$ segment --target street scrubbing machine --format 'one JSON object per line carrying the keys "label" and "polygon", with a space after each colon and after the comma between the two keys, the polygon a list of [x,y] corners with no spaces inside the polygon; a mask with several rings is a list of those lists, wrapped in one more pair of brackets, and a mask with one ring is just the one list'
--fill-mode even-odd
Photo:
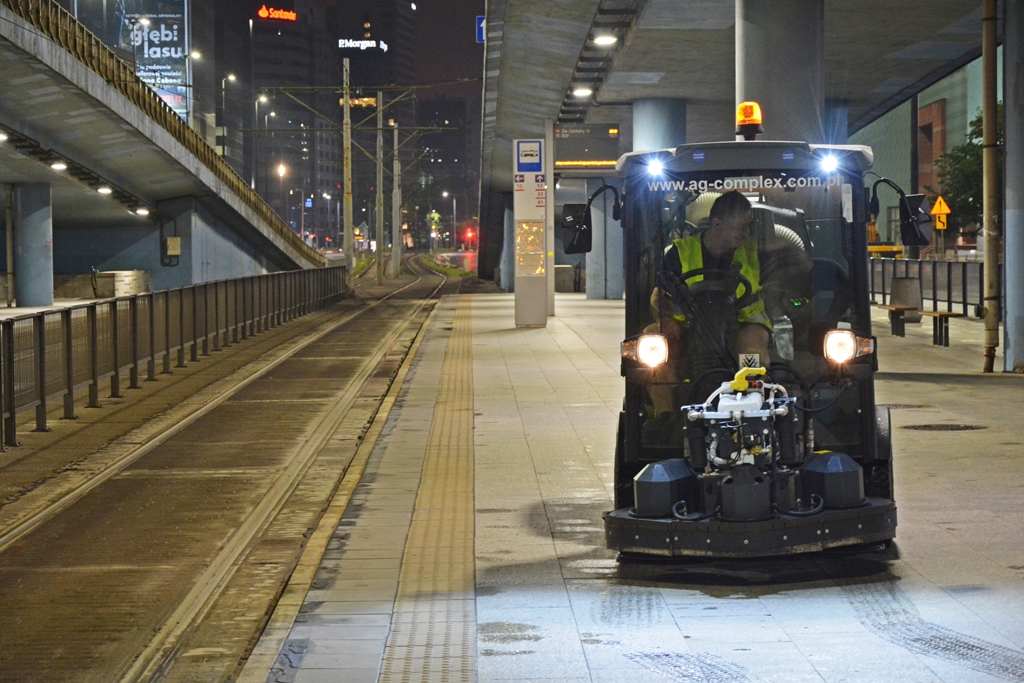
{"label": "street scrubbing machine", "polygon": [[[873,161],[870,147],[752,140],[760,129],[759,112],[738,122],[748,140],[679,146],[675,149],[627,154],[617,162],[624,196],[613,204],[624,229],[626,338],[621,347],[621,371],[626,383],[615,453],[614,510],[604,514],[607,546],[625,555],[752,557],[799,553],[850,545],[890,543],[896,530],[888,408],[876,406],[872,377],[878,366],[871,329],[866,221],[871,206],[863,180]],[[611,186],[604,186],[584,205],[564,206],[561,233],[567,253],[590,251],[590,203]],[[732,199],[733,259],[716,257],[709,246],[723,240],[721,212],[714,218],[715,202],[730,192],[743,195]],[[903,235],[913,240],[926,216],[912,198],[899,191]],[[760,325],[766,345],[743,347],[750,325]],[[757,108],[745,102],[739,115]]]}

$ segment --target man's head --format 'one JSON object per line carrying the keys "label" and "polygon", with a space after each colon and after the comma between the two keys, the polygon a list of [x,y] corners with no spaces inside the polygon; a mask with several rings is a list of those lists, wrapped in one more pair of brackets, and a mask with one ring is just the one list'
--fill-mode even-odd
{"label": "man's head", "polygon": [[711,208],[709,216],[709,228],[704,237],[705,246],[716,256],[723,256],[736,250],[749,238],[752,221],[751,205],[748,199],[738,191],[729,191],[717,198]]}

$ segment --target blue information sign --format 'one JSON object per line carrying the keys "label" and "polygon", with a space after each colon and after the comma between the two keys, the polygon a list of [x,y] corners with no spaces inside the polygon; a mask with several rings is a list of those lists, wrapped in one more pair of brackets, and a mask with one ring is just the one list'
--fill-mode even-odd
{"label": "blue information sign", "polygon": [[485,24],[486,16],[476,16],[476,43],[485,43]]}
{"label": "blue information sign", "polygon": [[517,148],[516,173],[530,173],[543,172],[542,143],[540,140],[516,140]]}

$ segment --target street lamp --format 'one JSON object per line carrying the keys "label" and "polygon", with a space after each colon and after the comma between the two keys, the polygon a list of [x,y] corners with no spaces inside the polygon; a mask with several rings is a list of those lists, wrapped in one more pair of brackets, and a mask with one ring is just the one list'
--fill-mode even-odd
{"label": "street lamp", "polygon": [[142,42],[143,38],[142,34],[139,29],[139,26],[145,27],[150,25],[150,20],[146,17],[140,17],[131,22],[131,40],[133,51],[134,68],[137,74],[138,68],[137,46]]}
{"label": "street lamp", "polygon": [[[456,238],[457,230],[457,199],[454,193],[452,193],[453,207],[453,223],[452,234],[449,243],[449,247],[454,247]],[[445,198],[449,197],[449,192],[445,191],[441,194]]]}
{"label": "street lamp", "polygon": [[283,180],[286,173],[286,168],[284,164],[280,163],[277,168],[277,173],[279,176],[279,195],[281,199],[282,204],[285,202],[283,192]]}
{"label": "street lamp", "polygon": [[226,126],[226,122],[227,118],[226,113],[226,83],[229,81],[235,81],[236,79],[235,74],[228,74],[226,77],[222,78],[221,97],[222,95],[222,126]]}
{"label": "street lamp", "polygon": [[269,100],[266,95],[260,95],[254,102],[254,117],[252,126],[257,129],[255,137],[255,142],[253,146],[253,158],[251,184],[252,189],[256,190],[256,170],[260,163],[260,148],[258,130],[258,114],[260,102],[265,103]]}
{"label": "street lamp", "polygon": [[322,229],[326,236],[331,234],[331,204],[332,196],[324,191],[321,196],[327,201],[326,212],[326,222],[322,227],[318,227],[318,232]]}

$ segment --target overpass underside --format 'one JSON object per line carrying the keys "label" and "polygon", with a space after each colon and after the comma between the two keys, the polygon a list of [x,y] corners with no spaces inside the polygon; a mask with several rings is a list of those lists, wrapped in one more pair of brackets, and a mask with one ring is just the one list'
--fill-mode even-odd
{"label": "overpass underside", "polygon": [[[52,243],[51,266],[32,262],[22,264],[22,279],[87,273],[91,270],[147,270],[156,289],[282,270],[323,266],[323,257],[301,241],[261,198],[118,57],[56,4],[2,0],[0,9],[0,131],[8,138],[0,143],[0,182],[6,186],[31,186],[41,205],[15,207],[0,217],[5,228],[11,214],[15,238],[25,230],[36,233],[23,244]],[[16,277],[22,256],[16,239],[14,247]],[[48,212],[51,235],[38,233]],[[179,237],[180,256],[173,256],[175,241],[166,238]],[[34,253],[35,262],[47,255]]]}

